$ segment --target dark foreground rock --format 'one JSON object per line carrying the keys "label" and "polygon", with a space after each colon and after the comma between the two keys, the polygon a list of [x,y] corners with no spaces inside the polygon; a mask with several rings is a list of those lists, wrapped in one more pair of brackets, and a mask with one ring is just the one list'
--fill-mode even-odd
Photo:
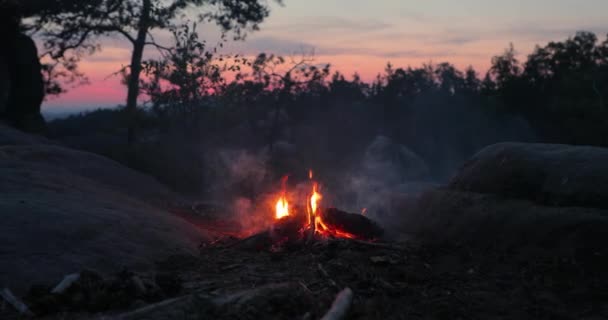
{"label": "dark foreground rock", "polygon": [[31,135],[18,130],[0,123],[0,145],[4,146],[7,145],[26,145],[49,144],[53,144],[53,142],[41,136]]}
{"label": "dark foreground rock", "polygon": [[171,197],[170,192],[151,178],[133,171],[105,158],[56,146],[31,144],[25,145],[0,146],[0,245],[0,287],[9,287],[18,294],[34,283],[55,283],[67,274],[90,268],[103,272],[115,272],[126,266],[138,270],[150,268],[156,260],[177,252],[195,252],[201,239],[200,232],[191,225],[165,211],[158,203]]}

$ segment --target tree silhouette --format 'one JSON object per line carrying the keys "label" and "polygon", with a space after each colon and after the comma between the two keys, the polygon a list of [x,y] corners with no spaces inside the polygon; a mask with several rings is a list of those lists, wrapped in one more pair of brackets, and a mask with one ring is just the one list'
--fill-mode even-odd
{"label": "tree silhouette", "polygon": [[212,95],[223,90],[226,84],[224,72],[234,69],[234,65],[230,65],[225,61],[233,58],[238,61],[238,56],[234,57],[221,55],[217,55],[216,48],[212,51],[207,49],[206,42],[200,40],[196,29],[196,23],[191,24],[187,23],[181,27],[170,29],[174,39],[174,44],[164,53],[160,59],[152,59],[143,62],[146,79],[142,81],[142,88],[144,92],[150,99],[152,107],[156,113],[164,115],[167,120],[173,120],[189,134],[199,129],[200,121],[200,115],[204,112]]}
{"label": "tree silhouette", "polygon": [[[268,135],[268,145],[272,152],[275,143],[278,139],[280,129],[279,125],[281,114],[299,93],[306,91],[323,81],[329,75],[330,69],[330,64],[320,67],[314,65],[314,52],[297,59],[292,57],[288,60],[281,56],[269,55],[262,53],[257,56],[254,60],[247,64],[251,66],[251,77],[263,83],[266,88],[276,92],[276,100],[274,106],[271,129]],[[242,73],[238,78],[247,78],[249,75]]]}
{"label": "tree silhouette", "polygon": [[493,57],[492,60],[492,65],[488,73],[494,81],[498,88],[503,88],[507,86],[510,81],[521,75],[522,69],[520,64],[516,57],[516,53],[513,44],[510,44],[509,48],[505,50],[505,51],[502,55]]}
{"label": "tree silhouette", "polygon": [[153,31],[176,27],[176,19],[187,14],[198,13],[199,21],[215,22],[225,31],[233,31],[235,39],[242,39],[248,30],[256,30],[258,26],[269,14],[267,3],[261,0],[98,0],[91,1],[52,0],[54,6],[46,4],[40,5],[33,12],[35,18],[29,21],[30,28],[40,31],[40,35],[44,40],[48,55],[54,59],[65,59],[69,69],[75,70],[79,58],[85,54],[91,54],[99,49],[98,39],[103,36],[120,35],[131,44],[132,50],[127,79],[128,91],[126,102],[126,108],[130,119],[128,135],[128,141],[131,145],[135,139],[135,119],[138,97],[140,93],[140,78],[145,47],[152,46],[162,51],[170,49],[164,47],[154,39]]}

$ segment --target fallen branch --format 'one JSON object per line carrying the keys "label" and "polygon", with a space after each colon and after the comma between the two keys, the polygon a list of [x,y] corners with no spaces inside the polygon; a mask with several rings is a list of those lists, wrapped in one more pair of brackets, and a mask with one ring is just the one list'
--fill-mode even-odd
{"label": "fallen branch", "polygon": [[121,320],[134,319],[139,318],[154,311],[158,310],[164,307],[184,301],[189,298],[191,298],[191,294],[187,296],[184,296],[176,298],[165,300],[158,303],[152,304],[121,315],[119,315],[114,319]]}
{"label": "fallen branch", "polygon": [[78,274],[74,274],[66,275],[63,279],[51,292],[53,294],[60,294],[64,292],[68,289],[80,278],[80,274],[76,273]]}
{"label": "fallen branch", "polygon": [[139,277],[135,275],[131,277],[131,281],[135,288],[138,294],[143,296],[144,295],[147,293],[147,289],[140,277]]}
{"label": "fallen branch", "polygon": [[305,283],[301,281],[299,281],[299,285],[308,293],[312,295],[313,293]]}
{"label": "fallen branch", "polygon": [[233,307],[237,304],[246,304],[248,303],[257,297],[264,296],[268,296],[270,293],[278,291],[285,292],[289,292],[293,288],[291,283],[283,282],[285,283],[276,283],[267,285],[252,289],[241,291],[225,296],[216,298],[211,301],[217,306],[225,306],[230,305]]}
{"label": "fallen branch", "polygon": [[403,250],[406,248],[404,247],[393,244],[385,243],[373,242],[365,241],[354,239],[349,239],[350,242],[361,245],[377,248],[380,248],[394,250]]}
{"label": "fallen branch", "polygon": [[241,239],[231,244],[224,246],[224,248],[234,248],[249,249],[249,250],[253,249],[268,248],[272,243],[271,235],[269,231],[266,231],[261,233],[253,235],[243,239]]}
{"label": "fallen branch", "polygon": [[22,315],[29,316],[34,316],[34,314],[29,310],[28,306],[16,297],[13,294],[8,288],[5,288],[0,291],[0,296],[14,308]]}
{"label": "fallen branch", "polygon": [[320,320],[339,320],[343,319],[346,315],[351,305],[353,297],[353,293],[350,288],[346,288],[340,292],[336,297],[330,309]]}
{"label": "fallen branch", "polygon": [[328,273],[324,268],[321,263],[318,263],[318,267],[319,271],[329,282],[333,287],[338,288],[338,286],[336,282],[332,279]]}

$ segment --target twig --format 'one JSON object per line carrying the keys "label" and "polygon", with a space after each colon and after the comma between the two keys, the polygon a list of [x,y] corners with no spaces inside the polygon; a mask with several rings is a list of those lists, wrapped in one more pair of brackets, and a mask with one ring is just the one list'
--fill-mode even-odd
{"label": "twig", "polygon": [[187,295],[189,296],[184,296],[176,298],[165,300],[158,303],[152,304],[130,312],[118,316],[114,319],[122,320],[134,318],[144,315],[156,310],[164,307],[170,305],[183,301],[186,299],[191,297],[191,295]]}
{"label": "twig", "polygon": [[242,268],[244,266],[241,264],[233,264],[221,268],[221,271],[224,272],[230,271],[236,269]]}
{"label": "twig", "polygon": [[139,295],[144,295],[147,293],[147,289],[140,277],[139,277],[135,275],[131,277],[131,281],[134,286],[136,290]]}
{"label": "twig", "polygon": [[299,281],[299,285],[308,293],[312,295],[313,293],[303,281]]}
{"label": "twig", "polygon": [[256,242],[270,237],[269,232],[268,231],[257,234],[241,239],[240,239],[233,243],[224,246],[224,248],[233,248],[239,246],[248,242]]}
{"label": "twig", "polygon": [[353,297],[353,293],[350,288],[346,288],[340,292],[336,297],[330,309],[320,320],[339,320],[343,319],[346,315],[351,305]]}
{"label": "twig", "polygon": [[353,243],[372,247],[380,248],[394,250],[401,250],[405,249],[404,247],[395,245],[393,244],[385,243],[371,242],[354,239],[347,240]]}
{"label": "twig", "polygon": [[0,291],[0,296],[2,296],[6,302],[7,302],[17,310],[20,314],[28,316],[34,316],[34,314],[29,310],[28,306],[16,297],[13,294],[8,288],[5,288]]}
{"label": "twig", "polygon": [[273,292],[279,291],[283,292],[287,292],[291,288],[291,283],[287,282],[281,283],[275,283],[251,289],[238,292],[225,296],[216,298],[211,301],[217,306],[223,306],[230,305],[236,303],[241,303],[246,304],[255,298],[260,296],[264,297]]}
{"label": "twig", "polygon": [[120,69],[117,71],[110,74],[103,79],[106,80],[107,80],[111,78],[112,77],[117,76],[123,74],[129,67],[130,69],[130,65],[128,66],[124,66]]}
{"label": "twig", "polygon": [[328,273],[323,267],[321,263],[318,263],[318,268],[321,274],[328,279],[329,282],[333,287],[338,288],[338,286],[336,282],[332,279]]}
{"label": "twig", "polygon": [[64,292],[68,289],[80,278],[80,274],[77,273],[75,274],[66,275],[63,279],[51,292],[53,294],[60,294]]}

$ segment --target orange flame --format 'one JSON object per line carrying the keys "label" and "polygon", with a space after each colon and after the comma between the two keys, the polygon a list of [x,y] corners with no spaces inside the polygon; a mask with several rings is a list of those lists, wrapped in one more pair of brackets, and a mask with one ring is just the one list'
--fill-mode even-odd
{"label": "orange flame", "polygon": [[[307,200],[308,224],[303,228],[307,228],[315,233],[324,237],[357,238],[353,234],[343,231],[335,227],[328,226],[323,220],[323,216],[320,205],[323,196],[319,191],[320,187],[316,181],[312,181],[312,191]],[[289,204],[285,195],[285,191],[287,176],[283,180],[283,190],[275,206],[275,218],[278,220],[290,216]],[[309,176],[310,180],[313,180],[313,171],[309,169]],[[366,209],[363,209],[362,214],[365,214]]]}
{"label": "orange flame", "polygon": [[284,195],[279,198],[279,199],[276,204],[275,209],[275,217],[277,220],[289,216],[289,205],[287,200],[285,196]]}
{"label": "orange flame", "polygon": [[317,183],[314,183],[313,186],[313,190],[312,194],[310,198],[310,204],[313,216],[314,215],[316,215],[320,200],[322,199],[322,195],[317,191],[318,186]]}
{"label": "orange flame", "polygon": [[[322,194],[318,190],[319,188],[318,183],[314,182],[313,187],[312,193],[310,197],[310,207],[312,215],[312,218],[314,222],[314,232],[326,236],[330,234],[329,230],[331,229],[323,222],[321,215],[319,211],[320,206],[319,204],[322,198],[323,198]],[[312,171],[310,171],[310,175],[312,178]]]}

